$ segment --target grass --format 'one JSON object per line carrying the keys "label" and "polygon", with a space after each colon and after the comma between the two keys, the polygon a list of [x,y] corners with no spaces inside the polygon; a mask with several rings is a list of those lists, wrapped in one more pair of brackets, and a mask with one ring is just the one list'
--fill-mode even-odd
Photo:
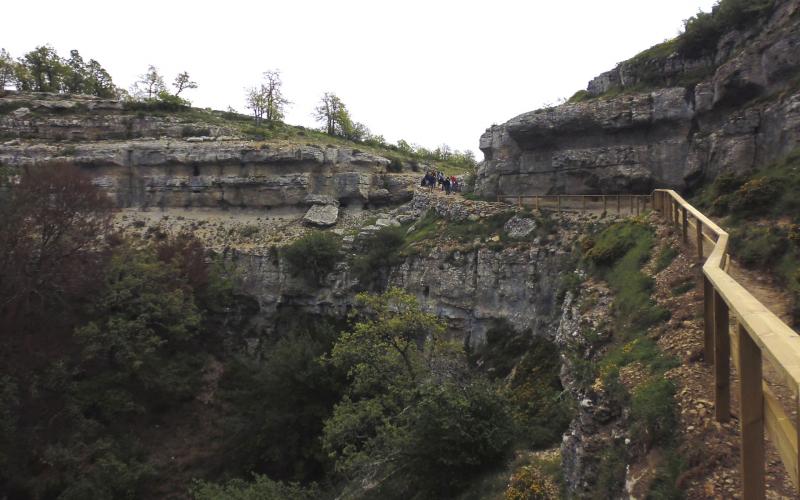
{"label": "grass", "polygon": [[680,253],[677,249],[671,246],[664,246],[660,251],[656,258],[655,263],[654,271],[657,273],[667,268],[677,256]]}
{"label": "grass", "polygon": [[[675,442],[676,414],[674,397],[675,385],[664,377],[666,371],[678,365],[678,360],[663,353],[649,333],[650,328],[666,321],[669,317],[669,311],[656,304],[651,297],[653,281],[640,270],[649,259],[653,243],[653,229],[638,219],[612,224],[584,243],[584,258],[592,274],[606,281],[615,295],[612,313],[613,342],[596,362],[582,360],[573,366],[577,377],[584,382],[600,380],[608,398],[614,404],[629,408],[629,426],[633,449],[649,449],[654,446],[671,447]],[[620,490],[624,476],[627,449],[615,443],[600,457],[597,490],[603,496],[613,496]],[[640,365],[647,375],[630,392],[619,378],[622,368],[635,364]],[[656,264],[667,265],[674,257],[674,250],[661,250],[656,260]]]}

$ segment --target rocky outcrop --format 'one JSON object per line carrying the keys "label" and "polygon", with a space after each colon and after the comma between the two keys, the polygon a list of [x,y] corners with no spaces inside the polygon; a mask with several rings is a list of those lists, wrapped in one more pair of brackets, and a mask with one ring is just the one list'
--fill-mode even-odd
{"label": "rocky outcrop", "polygon": [[[645,54],[591,80],[587,92],[595,98],[522,114],[501,125],[491,127],[481,136],[480,147],[486,158],[479,167],[476,188],[482,196],[572,193],[647,193],[654,187],[686,189],[723,171],[744,171],[775,161],[800,145],[800,89],[796,86],[800,68],[800,26],[797,22],[799,0],[782,0],[767,20],[746,32],[731,32],[721,38],[714,56],[687,61],[676,54],[648,59]],[[709,75],[690,85],[680,85],[681,81],[699,74]],[[666,85],[646,91],[636,90],[655,80]],[[617,95],[603,96],[610,90]]]}
{"label": "rocky outcrop", "polygon": [[[399,287],[416,296],[424,308],[445,320],[451,336],[471,345],[483,344],[487,330],[498,319],[506,320],[517,331],[527,331],[534,335],[552,335],[554,328],[551,323],[560,317],[556,297],[565,267],[570,265],[569,250],[579,234],[580,221],[564,216],[562,231],[535,239],[530,235],[526,241],[491,242],[455,246],[450,242],[442,241],[421,252],[410,255],[399,265],[389,271],[386,285]],[[259,301],[262,317],[268,322],[281,308],[296,308],[312,314],[331,314],[343,317],[354,303],[355,294],[362,289],[357,278],[351,271],[347,254],[360,252],[360,241],[383,227],[397,225],[398,221],[411,222],[432,210],[452,220],[475,220],[508,210],[506,205],[450,199],[419,191],[413,202],[380,216],[374,226],[365,226],[355,238],[346,236],[342,259],[335,271],[313,283],[293,274],[287,264],[273,252],[231,252],[226,256],[240,268],[247,292]],[[522,215],[516,225],[530,227]]]}
{"label": "rocky outcrop", "polygon": [[303,222],[309,225],[322,228],[333,226],[336,222],[338,218],[338,204],[315,204],[307,211],[303,218]]}
{"label": "rocky outcrop", "polygon": [[74,164],[90,174],[120,207],[223,207],[268,208],[290,206],[300,209],[309,195],[327,197],[343,204],[398,204],[412,199],[411,181],[407,174],[395,173],[397,166],[384,157],[352,148],[313,144],[270,143],[245,139],[241,133],[225,125],[214,125],[215,112],[195,110],[172,113],[146,113],[128,109],[122,102],[91,97],[8,92],[0,97],[0,136],[7,138],[0,143],[0,166],[19,168],[40,164]]}

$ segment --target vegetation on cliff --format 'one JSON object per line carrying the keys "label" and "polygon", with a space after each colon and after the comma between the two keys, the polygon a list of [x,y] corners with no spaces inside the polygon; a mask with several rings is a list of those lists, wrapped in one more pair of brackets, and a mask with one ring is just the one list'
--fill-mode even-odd
{"label": "vegetation on cliff", "polygon": [[[599,469],[598,492],[600,497],[612,497],[621,489],[625,474],[625,464],[635,456],[642,456],[654,447],[662,447],[672,457],[676,444],[675,430],[677,417],[674,399],[675,385],[663,375],[678,362],[662,353],[656,343],[656,336],[649,330],[669,319],[669,312],[656,304],[651,297],[653,280],[642,272],[643,265],[649,260],[653,241],[652,228],[639,219],[613,224],[594,236],[588,237],[582,245],[585,260],[591,273],[607,282],[615,295],[611,322],[612,340],[608,346],[598,346],[602,352],[593,362],[574,357],[572,363],[587,389],[602,391],[612,407],[627,408],[625,427],[630,430],[627,434],[632,443],[628,446],[611,446],[603,453]],[[676,498],[673,484],[679,469],[665,468],[660,474],[673,476],[654,483],[653,496],[657,498]],[[638,374],[634,380],[624,380],[623,372]]]}
{"label": "vegetation on cliff", "polygon": [[747,268],[767,271],[778,279],[781,284],[787,288],[792,298],[792,315],[796,325],[800,319],[800,202],[796,196],[800,186],[800,150],[795,150],[783,159],[760,169],[740,174],[723,174],[695,194],[693,203],[720,218],[723,226],[729,229],[731,236],[731,255],[735,261]]}

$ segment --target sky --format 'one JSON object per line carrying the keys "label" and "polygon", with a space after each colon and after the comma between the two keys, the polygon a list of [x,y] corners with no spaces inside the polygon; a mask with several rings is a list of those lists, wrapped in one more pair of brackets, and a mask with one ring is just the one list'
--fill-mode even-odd
{"label": "sky", "polygon": [[16,58],[39,45],[50,44],[64,57],[77,48],[85,59],[95,58],[109,71],[117,85],[128,89],[151,63],[171,82],[177,73],[187,70],[200,87],[184,94],[195,106],[245,111],[245,89],[260,83],[264,70],[280,69],[285,96],[292,102],[284,121],[295,125],[317,126],[311,113],[324,92],[334,92],[344,101],[354,119],[392,142],[402,139],[431,149],[446,143],[453,149],[474,151],[479,160],[478,137],[491,125],[571,96],[592,78],[650,46],[676,36],[684,20],[701,10],[709,11],[714,0],[561,0],[557,1],[513,0],[474,1],[428,0],[287,0],[163,1],[140,0],[136,2],[40,0],[36,2],[5,2],[2,9],[4,21],[0,44]]}

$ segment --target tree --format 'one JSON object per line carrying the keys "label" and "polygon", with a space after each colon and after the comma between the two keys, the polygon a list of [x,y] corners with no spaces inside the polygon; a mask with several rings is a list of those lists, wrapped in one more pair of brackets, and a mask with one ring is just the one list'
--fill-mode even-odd
{"label": "tree", "polygon": [[445,327],[435,316],[421,311],[415,298],[397,288],[378,296],[361,294],[357,298],[361,307],[356,312],[357,321],[352,331],[342,333],[331,351],[330,362],[347,373],[349,384],[347,391],[325,424],[323,445],[333,460],[336,470],[356,483],[373,485],[375,497],[412,497],[411,493],[432,498],[451,497],[485,466],[496,462],[508,451],[512,441],[513,422],[504,397],[493,385],[469,372],[463,349],[456,344],[442,339]]}
{"label": "tree", "polygon": [[70,58],[65,63],[64,67],[63,90],[69,93],[85,93],[86,73],[86,65],[82,57],[77,50],[70,51]]}
{"label": "tree", "polygon": [[14,76],[14,68],[15,64],[10,54],[5,48],[0,48],[0,91],[4,90],[9,85],[13,82]]}
{"label": "tree", "polygon": [[189,89],[195,89],[198,87],[197,83],[191,80],[188,72],[184,71],[184,72],[178,74],[173,82],[173,86],[176,90],[174,95],[179,96],[182,91]]}
{"label": "tree", "polygon": [[147,72],[139,76],[139,79],[132,88],[132,93],[136,98],[151,100],[157,98],[159,93],[167,90],[162,77],[155,66],[151,65],[148,68]]}
{"label": "tree", "polygon": [[98,262],[102,257],[100,242],[109,230],[112,214],[111,205],[107,195],[94,185],[89,177],[74,166],[65,164],[29,167],[24,171],[18,184],[11,189],[7,197],[0,198],[0,218],[3,222],[3,229],[0,233],[0,326],[0,331],[10,334],[25,322],[47,320],[39,315],[30,315],[35,311],[53,311],[57,307],[88,292],[97,276]]}
{"label": "tree", "polygon": [[18,73],[18,79],[23,78],[25,81],[21,83],[22,90],[30,90],[40,92],[58,92],[62,90],[62,82],[65,66],[53,47],[46,45],[38,47],[32,51],[24,55],[19,62],[27,71],[22,71]]}
{"label": "tree", "polygon": [[95,95],[99,97],[110,98],[114,97],[121,91],[115,86],[109,73],[102,67],[98,61],[90,59],[88,63],[84,68],[85,81],[84,82],[84,92],[90,95]]}
{"label": "tree", "polygon": [[284,110],[286,105],[291,103],[283,97],[282,88],[282,83],[279,70],[270,70],[264,73],[264,82],[247,90],[246,107],[253,111],[257,126],[264,118],[269,122],[281,121],[284,117]]}
{"label": "tree", "polygon": [[267,106],[267,101],[265,89],[263,85],[247,89],[246,102],[246,108],[252,110],[256,124],[256,125],[260,125],[263,119]]}
{"label": "tree", "polygon": [[290,103],[282,94],[282,82],[279,70],[270,70],[264,73],[265,82],[262,85],[266,102],[265,113],[267,121],[279,121],[283,119],[285,106]]}
{"label": "tree", "polygon": [[331,92],[326,92],[323,96],[319,104],[315,109],[314,115],[317,120],[324,123],[322,129],[329,135],[344,137],[353,131],[353,125],[348,111],[345,105],[340,98]]}

